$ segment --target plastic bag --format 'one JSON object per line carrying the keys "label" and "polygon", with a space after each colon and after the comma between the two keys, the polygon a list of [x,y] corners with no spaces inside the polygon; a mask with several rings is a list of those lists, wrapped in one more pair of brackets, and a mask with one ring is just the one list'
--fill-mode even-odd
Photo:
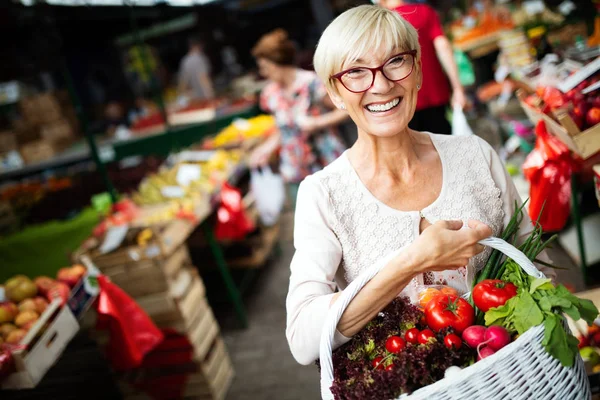
{"label": "plastic bag", "polygon": [[460,294],[457,290],[449,286],[443,285],[421,285],[416,288],[416,299],[413,299],[413,303],[423,308],[425,308],[428,303],[436,297],[440,295],[450,295],[459,296]]}
{"label": "plastic bag", "polygon": [[468,123],[465,115],[462,108],[458,105],[455,105],[453,110],[452,123],[452,136],[467,136],[474,135]]}
{"label": "plastic bag", "polygon": [[101,275],[97,277],[100,290],[97,305],[98,318],[97,323],[97,329],[108,329],[110,333],[110,340],[107,347],[107,356],[116,371],[137,368],[141,363],[145,355],[161,343],[164,337],[162,333],[137,303],[133,300],[121,289],[105,276]]}
{"label": "plastic bag", "polygon": [[242,239],[249,233],[255,229],[254,224],[246,215],[242,201],[241,192],[227,183],[225,183],[222,188],[220,195],[221,199],[221,204],[217,212],[217,223],[215,229],[215,235],[218,240],[238,240]]}
{"label": "plastic bag", "polygon": [[277,222],[285,201],[285,188],[283,178],[279,175],[273,173],[271,169],[267,166],[261,170],[255,169],[251,171],[251,190],[256,202],[256,206],[258,211],[261,223],[267,226],[272,226]]}
{"label": "plastic bag", "polygon": [[536,141],[534,150],[527,157],[523,165],[523,172],[530,185],[530,191],[529,214],[532,220],[538,220],[544,231],[560,231],[565,225],[570,213],[571,187],[571,176],[573,172],[579,169],[578,165],[573,159],[567,147],[552,135],[548,133],[544,121],[539,121],[536,127]]}

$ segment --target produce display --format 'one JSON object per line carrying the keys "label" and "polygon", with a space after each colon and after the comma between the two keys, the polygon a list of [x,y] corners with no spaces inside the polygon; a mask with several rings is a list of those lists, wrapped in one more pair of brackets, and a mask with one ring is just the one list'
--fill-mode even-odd
{"label": "produce display", "polygon": [[525,98],[525,103],[532,108],[553,118],[556,119],[555,112],[563,110],[567,112],[579,130],[583,131],[594,126],[600,122],[600,95],[597,90],[584,95],[583,90],[595,84],[600,81],[600,74],[596,74],[586,79],[571,90],[566,93],[562,93],[559,89],[549,86],[541,86],[537,88],[535,93],[530,95]]}
{"label": "produce display", "polygon": [[[187,161],[179,163],[172,167],[164,167],[156,173],[144,178],[140,184],[138,191],[132,195],[132,200],[139,205],[147,205],[164,203],[174,200],[176,201],[213,192],[219,183],[223,182],[232,167],[238,163],[241,159],[242,154],[238,151],[230,151],[218,150],[206,161]],[[189,165],[198,167],[200,170],[197,178],[184,182],[187,184],[182,184],[182,179],[180,173],[182,168]],[[166,188],[181,188],[179,189],[168,189]]]}
{"label": "produce display", "polygon": [[60,299],[64,305],[69,297],[72,288],[83,278],[87,271],[85,267],[81,265],[62,268],[58,271],[56,279],[44,276],[37,277],[33,280],[24,275],[17,275],[6,281],[2,287],[6,299],[0,303],[0,343],[17,344],[22,340],[47,308],[50,302]]}
{"label": "produce display", "polygon": [[[550,279],[530,276],[512,259],[502,257],[500,251],[494,249],[483,269],[476,276],[469,301],[457,294],[455,289],[442,286],[425,287],[413,305],[407,297],[396,299],[350,341],[333,352],[334,379],[331,390],[336,399],[396,398],[405,393],[410,393],[456,372],[500,351],[531,328],[541,324],[546,332],[542,344],[545,350],[565,367],[572,367],[579,353],[578,346],[579,340],[566,329],[565,314],[574,320],[582,320],[590,326],[598,315],[598,310],[591,301],[578,298],[561,285],[554,285]],[[502,238],[521,250],[531,261],[536,261],[542,251],[554,238],[544,241],[538,224],[521,244],[517,244],[517,235],[523,216],[523,204],[517,210],[502,234]]]}
{"label": "produce display", "polygon": [[214,137],[208,140],[204,144],[203,148],[216,148],[225,147],[231,145],[236,145],[246,140],[265,136],[271,133],[275,127],[275,120],[273,116],[265,115],[261,115],[245,120],[236,120]]}

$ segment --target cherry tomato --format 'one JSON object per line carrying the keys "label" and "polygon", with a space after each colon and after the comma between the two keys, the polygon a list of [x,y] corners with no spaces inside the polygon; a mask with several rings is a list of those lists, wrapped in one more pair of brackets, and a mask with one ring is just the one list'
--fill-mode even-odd
{"label": "cherry tomato", "polygon": [[457,350],[461,348],[462,344],[462,340],[458,335],[454,334],[450,334],[446,335],[444,339],[444,343],[447,348],[452,350],[453,349]]}
{"label": "cherry tomato", "polygon": [[386,367],[385,368],[386,371],[392,371],[394,370],[394,366],[395,365],[391,364]]}
{"label": "cherry tomato", "polygon": [[403,350],[406,345],[406,342],[401,337],[397,336],[390,336],[387,340],[385,346],[386,350],[391,353],[396,354]]}
{"label": "cherry tomato", "polygon": [[425,314],[427,321],[427,325],[436,332],[446,328],[452,328],[455,332],[459,334],[474,323],[475,315],[473,307],[464,299],[457,296],[449,295],[440,295],[432,300],[425,309]]}
{"label": "cherry tomato", "polygon": [[405,340],[410,343],[414,344],[418,344],[418,336],[420,332],[417,328],[412,328],[408,330],[407,330],[405,334]]}
{"label": "cherry tomato", "polygon": [[486,312],[491,308],[495,307],[499,307],[503,305],[511,298],[517,295],[517,287],[512,283],[494,279],[486,279],[477,284],[473,289],[473,300],[475,304],[481,311]]}
{"label": "cherry tomato", "polygon": [[384,359],[383,358],[382,356],[377,356],[372,360],[372,364],[373,368],[384,370],[384,365],[380,362]]}
{"label": "cherry tomato", "polygon": [[435,336],[434,332],[430,329],[424,329],[419,333],[418,338],[418,343],[423,344],[427,344],[433,341],[435,341]]}

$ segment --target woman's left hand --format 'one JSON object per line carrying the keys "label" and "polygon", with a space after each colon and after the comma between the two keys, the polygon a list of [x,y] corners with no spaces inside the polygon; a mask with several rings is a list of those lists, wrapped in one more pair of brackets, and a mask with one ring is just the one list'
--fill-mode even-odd
{"label": "woman's left hand", "polygon": [[467,109],[467,99],[464,90],[461,88],[453,91],[452,98],[452,105],[455,106],[459,106],[463,109]]}
{"label": "woman's left hand", "polygon": [[296,122],[298,126],[302,132],[306,137],[310,136],[314,133],[322,129],[320,122],[319,117],[305,116],[303,118],[298,118]]}

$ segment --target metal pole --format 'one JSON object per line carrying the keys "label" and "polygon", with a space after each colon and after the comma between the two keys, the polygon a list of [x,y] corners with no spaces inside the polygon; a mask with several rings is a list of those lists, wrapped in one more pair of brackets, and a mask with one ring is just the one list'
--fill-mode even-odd
{"label": "metal pole", "polygon": [[[152,70],[149,64],[148,57],[145,44],[138,29],[135,13],[135,8],[133,2],[129,1],[130,13],[130,18],[131,28],[137,45],[140,49],[140,56],[145,73],[150,77],[150,86],[153,96],[159,107],[162,116],[165,122],[165,126],[167,134],[170,132],[166,109],[160,88],[156,80]],[[173,140],[170,134],[169,137]]]}

